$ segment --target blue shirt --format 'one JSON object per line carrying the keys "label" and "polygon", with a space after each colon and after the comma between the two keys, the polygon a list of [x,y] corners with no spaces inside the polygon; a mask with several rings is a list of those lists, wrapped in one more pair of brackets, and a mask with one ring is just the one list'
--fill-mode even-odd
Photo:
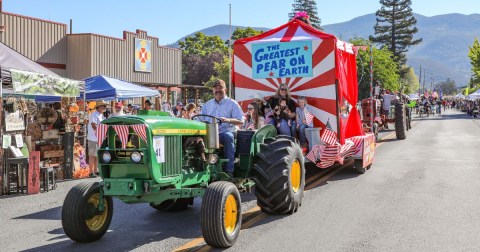
{"label": "blue shirt", "polygon": [[[244,123],[243,113],[242,109],[236,101],[230,98],[225,96],[223,99],[218,102],[214,99],[207,101],[202,108],[201,114],[206,114],[218,117],[233,118],[238,120]],[[236,128],[234,124],[223,122],[219,127],[219,133],[230,132],[235,132]]]}

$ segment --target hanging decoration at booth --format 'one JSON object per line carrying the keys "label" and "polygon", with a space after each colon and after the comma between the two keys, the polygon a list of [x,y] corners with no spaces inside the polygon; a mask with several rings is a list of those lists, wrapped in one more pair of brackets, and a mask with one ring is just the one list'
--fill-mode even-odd
{"label": "hanging decoration at booth", "polygon": [[151,60],[152,56],[151,51],[151,41],[135,38],[135,71],[144,72],[151,72]]}
{"label": "hanging decoration at booth", "polygon": [[12,69],[10,69],[12,77],[13,89],[15,94],[33,95],[40,96],[53,96],[76,97],[80,95],[80,86],[81,82],[59,77],[50,76],[43,74],[29,72]]}
{"label": "hanging decoration at booth", "polygon": [[5,120],[6,132],[24,130],[25,128],[23,116],[23,112],[22,114],[19,110],[17,110],[11,113],[5,111]]}

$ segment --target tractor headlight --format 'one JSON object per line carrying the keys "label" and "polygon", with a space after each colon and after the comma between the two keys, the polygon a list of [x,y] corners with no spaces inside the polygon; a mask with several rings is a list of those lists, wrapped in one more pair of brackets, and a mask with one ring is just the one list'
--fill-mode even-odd
{"label": "tractor headlight", "polygon": [[102,159],[103,163],[109,163],[111,160],[111,156],[110,152],[106,151],[105,151],[103,152],[102,153]]}
{"label": "tractor headlight", "polygon": [[140,162],[142,158],[142,154],[140,152],[136,151],[134,151],[133,153],[132,151],[130,158],[132,162],[136,163],[140,163]]}
{"label": "tractor headlight", "polygon": [[218,156],[215,154],[210,154],[208,160],[209,163],[211,164],[215,164],[218,160]]}

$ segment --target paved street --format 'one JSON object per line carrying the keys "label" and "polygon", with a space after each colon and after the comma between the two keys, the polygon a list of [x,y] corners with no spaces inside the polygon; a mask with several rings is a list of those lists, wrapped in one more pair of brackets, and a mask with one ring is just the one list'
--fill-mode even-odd
{"label": "paved street", "polygon": [[[390,132],[383,133],[379,136],[385,139],[378,145],[375,163],[365,175],[358,175],[352,171],[350,163],[341,169],[322,171],[310,168],[307,180],[307,189],[302,206],[296,214],[289,216],[268,216],[257,211],[255,199],[252,195],[242,195],[244,213],[244,225],[238,241],[229,251],[466,251],[480,251],[480,242],[478,235],[480,228],[480,154],[480,119],[472,120],[459,112],[451,110],[429,118],[414,118],[413,128],[407,134],[407,140],[396,141]],[[0,198],[0,251],[7,251],[171,251],[176,249],[209,251],[214,249],[204,245],[201,236],[199,218],[201,200],[197,200],[192,209],[178,213],[162,213],[146,205],[128,205],[115,200],[115,211],[109,232],[99,241],[88,244],[79,244],[71,241],[63,233],[60,218],[62,201],[68,190],[79,181],[59,182],[57,190],[36,195],[4,197]]]}

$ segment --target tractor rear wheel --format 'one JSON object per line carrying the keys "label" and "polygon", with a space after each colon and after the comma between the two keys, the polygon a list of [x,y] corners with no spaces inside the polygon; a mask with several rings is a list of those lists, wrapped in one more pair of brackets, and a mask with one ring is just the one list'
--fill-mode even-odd
{"label": "tractor rear wheel", "polygon": [[174,199],[167,200],[159,204],[150,203],[150,206],[158,210],[165,212],[173,212],[182,211],[188,209],[188,205],[193,205],[193,202],[194,198],[181,198],[176,200],[172,200]]}
{"label": "tractor rear wheel", "polygon": [[213,247],[220,248],[227,248],[232,246],[236,241],[239,235],[242,221],[241,204],[240,195],[238,189],[233,183],[225,181],[219,181],[211,184],[207,187],[203,200],[201,211],[201,228],[204,239],[207,244]]}
{"label": "tractor rear wheel", "polygon": [[100,239],[107,231],[112,219],[113,211],[113,202],[111,197],[107,196],[103,196],[104,208],[102,212],[98,211],[100,196],[100,186],[98,182],[93,183],[89,182],[84,182],[77,185],[70,190],[65,198],[62,210],[62,226],[67,236],[71,239],[78,242],[91,242]]}
{"label": "tractor rear wheel", "polygon": [[305,175],[304,158],[298,140],[294,138],[285,136],[277,136],[274,138],[268,138],[260,147],[260,151],[257,155],[257,159],[253,169],[255,173],[254,178],[256,185],[255,194],[257,198],[257,203],[263,212],[274,214],[282,214],[293,213],[297,211],[302,201],[305,183]]}
{"label": "tractor rear wheel", "polygon": [[399,141],[400,140],[406,139],[406,128],[405,111],[403,103],[400,102],[395,104],[395,127],[396,137]]}

